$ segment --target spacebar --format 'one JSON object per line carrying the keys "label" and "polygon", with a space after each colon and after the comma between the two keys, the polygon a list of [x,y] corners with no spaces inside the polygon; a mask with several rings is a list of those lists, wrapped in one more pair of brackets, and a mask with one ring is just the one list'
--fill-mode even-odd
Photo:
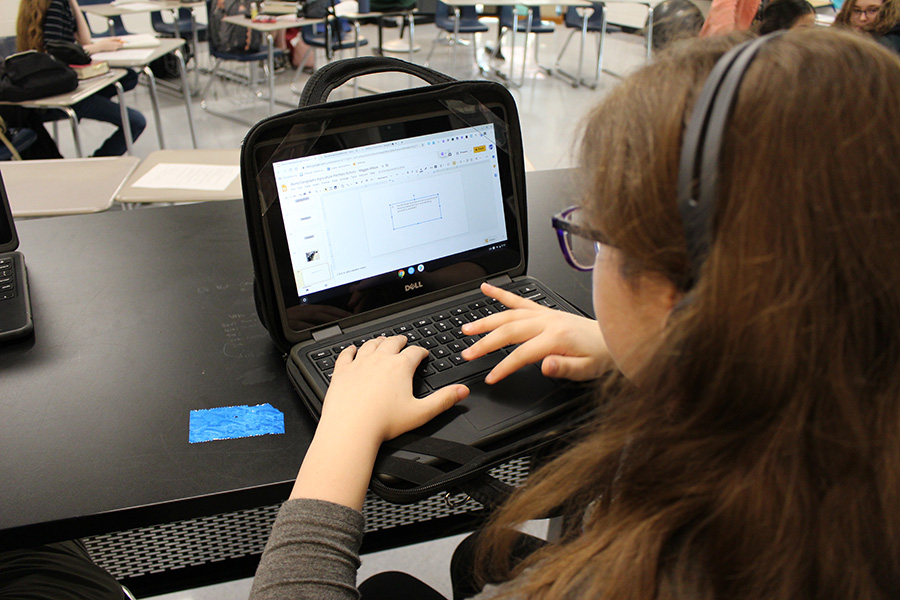
{"label": "spacebar", "polygon": [[471,376],[489,370],[499,363],[505,357],[504,353],[500,351],[495,352],[472,361],[466,362],[447,370],[436,373],[425,378],[425,380],[432,388],[436,390],[448,384],[458,382]]}

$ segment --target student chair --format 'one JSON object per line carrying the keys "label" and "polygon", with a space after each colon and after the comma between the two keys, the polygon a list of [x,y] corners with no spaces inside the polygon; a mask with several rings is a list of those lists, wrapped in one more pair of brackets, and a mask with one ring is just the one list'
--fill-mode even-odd
{"label": "student chair", "polygon": [[[358,21],[353,21],[352,26],[348,20],[338,17],[337,19],[329,18],[324,24],[303,26],[300,30],[300,35],[303,42],[309,46],[300,61],[300,65],[305,65],[311,52],[315,52],[316,48],[324,49],[327,62],[333,60],[335,51],[341,51],[353,48],[355,57],[359,56],[359,48],[368,44],[368,40],[360,35],[360,26]],[[301,76],[305,71],[301,68],[297,68],[290,90],[298,95],[302,93],[302,88],[298,83]],[[354,33],[352,39],[344,36],[352,29]]]}
{"label": "student chair", "polygon": [[450,10],[445,3],[438,1],[435,8],[434,20],[438,33],[434,40],[425,65],[429,63],[437,43],[442,35],[446,35],[449,43],[453,45],[452,64],[455,68],[456,54],[456,44],[463,44],[462,40],[457,39],[456,34],[471,34],[474,59],[477,65],[477,53],[476,34],[487,32],[489,28],[479,20],[475,6],[464,6],[459,9],[459,19],[457,24],[456,13]]}
{"label": "student chair", "polygon": [[[251,89],[255,89],[259,81],[256,71],[257,65],[262,64],[266,81],[270,81],[274,74],[269,72],[268,63],[268,49],[267,45],[262,45],[258,51],[237,53],[225,51],[216,46],[213,35],[209,35],[208,40],[210,58],[214,59],[213,66],[208,75],[209,79],[201,94],[201,108],[211,114],[245,125],[252,125],[256,122],[240,118],[230,113],[215,110],[209,106],[207,98],[212,84],[219,78],[236,82],[244,85]],[[231,71],[218,72],[224,61],[229,61],[248,65],[248,74],[244,75]],[[284,51],[276,48],[272,51],[276,61],[284,55]],[[212,14],[212,0],[206,0],[208,14]],[[253,93],[258,97],[262,98],[262,93],[257,89]],[[272,92],[272,86],[270,86],[270,95]],[[274,97],[270,103],[274,101]]]}
{"label": "student chair", "polygon": [[[155,11],[150,13],[151,23],[152,28],[157,32],[167,37],[180,37],[188,39],[192,36],[192,22],[190,9],[182,7],[178,9],[178,15],[175,21],[170,23],[165,21],[161,11]],[[197,22],[197,41],[205,41],[207,37],[207,26]]]}
{"label": "student chair", "polygon": [[[514,30],[526,32],[525,38],[522,62],[522,75],[517,85],[521,85],[524,80],[530,34],[551,34],[555,32],[555,26],[553,22],[541,20],[540,6],[526,6],[527,16],[518,16],[515,6],[501,6],[499,13],[499,35],[496,46],[491,55],[492,60],[496,59],[500,53],[504,36]],[[514,48],[511,47],[509,61],[510,77],[513,77],[513,54]],[[535,58],[536,64],[540,65],[539,56],[540,43],[535,42]],[[516,39],[512,37],[511,45]]]}
{"label": "student chair", "polygon": [[[89,15],[85,13],[85,17],[92,37],[103,37],[129,35],[130,33],[125,27],[124,23],[121,16],[113,16],[107,18],[108,27],[105,31],[95,32],[91,26]],[[110,0],[78,0],[79,5],[108,4]]]}
{"label": "student chair", "polygon": [[[573,86],[586,85],[592,89],[596,89],[602,69],[602,60],[605,36],[605,32],[619,29],[607,24],[606,8],[604,2],[592,2],[592,9],[581,9],[569,6],[564,15],[564,26],[571,30],[558,55],[553,68],[556,73],[571,81]],[[583,59],[583,54],[587,33],[598,33],[596,70],[593,82],[588,84],[581,78]],[[561,68],[561,61],[574,35],[582,31],[582,36],[576,75],[572,75]],[[588,17],[586,27],[582,29],[585,25],[582,11],[593,10],[592,14]]]}

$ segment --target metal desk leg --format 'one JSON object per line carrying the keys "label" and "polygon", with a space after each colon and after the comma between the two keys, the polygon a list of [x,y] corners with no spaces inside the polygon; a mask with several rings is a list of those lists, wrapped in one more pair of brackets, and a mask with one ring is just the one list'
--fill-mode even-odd
{"label": "metal desk leg", "polygon": [[142,69],[148,79],[150,89],[151,101],[156,126],[158,141],[160,149],[165,149],[164,140],[159,110],[156,80],[151,68],[147,65]]}
{"label": "metal desk leg", "polygon": [[274,57],[274,39],[271,32],[266,33],[268,46],[267,51],[268,77],[269,99],[269,115],[275,114],[274,106],[275,100],[275,80]]}
{"label": "metal desk leg", "polygon": [[451,63],[451,70],[455,72],[456,68],[456,59],[457,47],[459,43],[459,30],[461,15],[460,8],[455,6],[454,11],[455,20],[454,25],[454,35],[451,41],[452,46]]}
{"label": "metal desk leg", "polygon": [[[199,89],[199,73],[200,69],[199,65],[198,46],[198,39],[199,35],[194,6],[190,8],[191,20],[191,30],[192,34],[191,43],[192,54],[194,58],[194,84],[197,89]],[[185,85],[183,89],[189,94],[191,94],[191,88]],[[194,146],[196,149],[196,141]],[[183,85],[185,83],[183,79]]]}
{"label": "metal desk leg", "polygon": [[115,85],[120,106],[120,112],[122,120],[125,137],[127,152],[129,155],[133,155],[133,140],[127,108],[124,97],[124,90],[120,82],[116,80]]}
{"label": "metal desk leg", "polygon": [[191,95],[191,91],[189,86],[184,57],[180,49],[176,49],[174,53],[178,60],[179,69],[180,73],[183,92],[183,96],[186,110],[189,128],[194,149],[198,149],[194,126],[193,117]]}
{"label": "metal desk leg", "polygon": [[58,108],[66,113],[70,122],[77,157],[82,158],[83,155],[78,125],[78,120],[77,116],[72,108],[68,106]]}
{"label": "metal desk leg", "polygon": [[[578,65],[575,80],[572,87],[576,87],[582,83],[581,77],[582,73],[584,52],[586,41],[589,15],[589,11],[584,9],[582,17],[583,21],[582,23],[581,38],[579,52]],[[602,5],[604,10],[606,5]]]}
{"label": "metal desk leg", "polygon": [[604,53],[605,34],[607,25],[607,14],[605,5],[602,6],[601,34],[599,42],[598,51],[596,72],[594,82],[590,86],[593,90],[598,86],[602,70],[602,64]]}

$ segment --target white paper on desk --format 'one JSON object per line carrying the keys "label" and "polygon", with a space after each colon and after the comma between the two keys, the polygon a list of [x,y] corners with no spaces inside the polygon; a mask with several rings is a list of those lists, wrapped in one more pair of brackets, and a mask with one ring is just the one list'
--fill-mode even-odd
{"label": "white paper on desk", "polygon": [[99,61],[107,61],[113,63],[120,61],[141,61],[146,59],[157,50],[151,48],[149,49],[123,49],[107,52],[99,52],[91,55],[92,60]]}
{"label": "white paper on desk", "polygon": [[141,11],[143,12],[160,10],[160,5],[149,2],[122,2],[120,3],[114,3],[119,9],[130,11]]}
{"label": "white paper on desk", "polygon": [[137,188],[174,189],[206,191],[224,191],[240,173],[239,165],[216,165],[161,163],[151,168],[148,172],[138,179],[132,186]]}

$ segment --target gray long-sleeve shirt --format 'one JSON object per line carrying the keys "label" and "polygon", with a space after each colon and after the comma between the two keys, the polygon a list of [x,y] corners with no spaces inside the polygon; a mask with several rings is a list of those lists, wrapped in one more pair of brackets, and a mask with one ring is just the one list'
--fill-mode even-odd
{"label": "gray long-sleeve shirt", "polygon": [[[257,571],[249,600],[299,599],[334,600],[356,599],[360,597],[356,587],[356,575],[360,564],[359,551],[364,529],[364,519],[361,513],[345,506],[319,500],[297,499],[286,502],[280,509]],[[472,600],[487,600],[492,597],[496,588],[491,586]]]}

